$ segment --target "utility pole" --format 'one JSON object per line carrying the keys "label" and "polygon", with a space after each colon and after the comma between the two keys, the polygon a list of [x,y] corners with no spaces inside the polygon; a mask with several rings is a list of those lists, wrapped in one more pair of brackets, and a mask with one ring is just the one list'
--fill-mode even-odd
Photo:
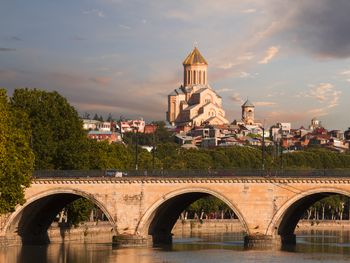
{"label": "utility pole", "polygon": [[138,168],[138,128],[134,128],[134,131],[136,131],[136,142],[135,146],[136,144],[135,149],[135,169],[137,172]]}
{"label": "utility pole", "polygon": [[262,127],[263,132],[262,143],[262,169],[264,172],[265,168],[265,129],[266,128]]}
{"label": "utility pole", "polygon": [[152,154],[152,169],[154,172],[155,166],[155,132],[153,132],[153,139]]}
{"label": "utility pole", "polygon": [[280,157],[281,169],[283,170],[284,169],[283,164],[283,149],[282,140],[281,143],[280,150],[281,148]]}

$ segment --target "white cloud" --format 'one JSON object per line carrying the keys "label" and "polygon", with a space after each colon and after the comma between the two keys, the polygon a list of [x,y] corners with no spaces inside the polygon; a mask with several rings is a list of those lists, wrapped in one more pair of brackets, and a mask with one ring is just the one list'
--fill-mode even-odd
{"label": "white cloud", "polygon": [[345,80],[349,82],[350,82],[350,70],[348,69],[349,70],[344,70],[337,75],[339,75],[346,78]]}
{"label": "white cloud", "polygon": [[235,93],[229,98],[235,102],[239,103],[243,103],[244,102],[240,94],[239,93]]}
{"label": "white cloud", "polygon": [[261,101],[253,103],[255,104],[255,106],[270,107],[274,106],[278,103],[274,102],[264,101]]}
{"label": "white cloud", "polygon": [[243,72],[239,72],[239,77],[242,78],[247,78],[251,76],[251,74],[247,72],[241,71]]}
{"label": "white cloud", "polygon": [[123,24],[119,24],[119,27],[123,29],[130,30],[131,28],[131,27]]}
{"label": "white cloud", "polygon": [[258,11],[256,9],[250,8],[251,9],[247,9],[241,10],[241,13],[250,14],[255,13]]}
{"label": "white cloud", "polygon": [[227,92],[232,91],[232,89],[226,88],[223,88],[215,90],[220,93],[221,92]]}
{"label": "white cloud", "polygon": [[333,84],[329,83],[320,83],[317,85],[309,85],[310,89],[310,90],[305,92],[301,92],[295,96],[298,98],[312,98],[316,100],[322,105],[321,107],[313,108],[305,112],[309,115],[318,116],[323,116],[328,115],[329,111],[333,108],[337,106],[338,106],[340,97],[342,92],[336,88]]}
{"label": "white cloud", "polygon": [[248,61],[253,59],[254,57],[253,53],[249,52],[247,52],[245,53],[240,56],[239,55],[237,59],[241,61]]}
{"label": "white cloud", "polygon": [[105,16],[105,14],[103,13],[104,12],[98,9],[92,9],[90,10],[85,10],[81,12],[86,15],[91,14],[97,15],[99,17],[104,18]]}
{"label": "white cloud", "polygon": [[234,66],[238,64],[230,62],[229,62],[227,63],[226,63],[222,65],[218,66],[218,68],[228,70],[226,69],[230,69]]}
{"label": "white cloud", "polygon": [[341,92],[340,90],[336,90],[335,86],[329,83],[321,83],[318,85],[313,87],[310,91],[310,96],[315,98],[316,99],[321,103],[327,103],[327,108],[332,108],[338,105],[339,97],[340,99]]}
{"label": "white cloud", "polygon": [[257,63],[262,64],[268,64],[271,60],[271,59],[275,57],[279,51],[279,47],[275,46],[271,46],[266,52],[265,57]]}

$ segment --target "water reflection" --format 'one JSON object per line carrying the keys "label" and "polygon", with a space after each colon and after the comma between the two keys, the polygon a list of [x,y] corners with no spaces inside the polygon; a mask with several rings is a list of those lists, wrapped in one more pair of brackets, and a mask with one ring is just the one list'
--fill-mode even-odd
{"label": "water reflection", "polygon": [[222,262],[238,262],[242,263],[249,262],[326,262],[346,262],[350,260],[350,230],[339,231],[323,230],[316,230],[312,231],[301,231],[297,232],[297,245],[286,250],[262,251],[243,250],[243,233],[223,233],[190,235],[181,237],[174,237],[174,243],[170,246],[159,247],[121,248],[113,249],[110,243],[77,243],[51,244],[47,246],[14,246],[6,248],[0,248],[0,262],[23,263],[67,263],[71,262],[78,263],[86,263],[103,262],[110,263],[114,262],[161,263],[168,263],[187,262],[191,263]]}

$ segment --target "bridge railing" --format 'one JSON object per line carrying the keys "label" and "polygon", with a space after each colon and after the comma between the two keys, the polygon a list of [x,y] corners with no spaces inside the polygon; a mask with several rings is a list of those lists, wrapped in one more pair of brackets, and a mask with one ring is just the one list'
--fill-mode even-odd
{"label": "bridge railing", "polygon": [[124,178],[131,177],[169,177],[178,178],[221,177],[295,177],[293,178],[304,177],[306,178],[311,177],[350,177],[350,169],[306,169],[302,170],[298,169],[288,169],[280,170],[276,169],[272,170],[246,169],[227,169],[213,170],[214,169],[203,170],[143,170],[121,171],[113,169],[107,170],[38,170],[33,172],[33,178],[39,179],[42,178],[109,178],[120,177]]}

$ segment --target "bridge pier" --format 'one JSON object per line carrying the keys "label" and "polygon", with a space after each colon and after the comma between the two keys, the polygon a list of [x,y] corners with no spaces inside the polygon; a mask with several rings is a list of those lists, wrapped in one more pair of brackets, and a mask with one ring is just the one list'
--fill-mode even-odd
{"label": "bridge pier", "polygon": [[163,233],[159,234],[160,233],[152,235],[152,239],[153,245],[166,244],[164,245],[172,244],[172,238],[173,234],[171,233]]}
{"label": "bridge pier", "polygon": [[284,245],[296,245],[296,235],[294,234],[287,234],[279,236],[281,237],[281,244]]}
{"label": "bridge pier", "polygon": [[248,235],[244,237],[244,247],[248,249],[268,249],[273,247],[277,245],[277,246],[281,244],[280,243],[279,239],[271,235],[255,234],[257,235]]}
{"label": "bridge pier", "polygon": [[140,235],[124,234],[120,234],[118,235],[114,235],[112,238],[112,244],[115,246],[120,246],[127,247],[132,246],[130,247],[139,246],[143,246],[147,245],[152,242],[151,241],[150,238],[141,236]]}

